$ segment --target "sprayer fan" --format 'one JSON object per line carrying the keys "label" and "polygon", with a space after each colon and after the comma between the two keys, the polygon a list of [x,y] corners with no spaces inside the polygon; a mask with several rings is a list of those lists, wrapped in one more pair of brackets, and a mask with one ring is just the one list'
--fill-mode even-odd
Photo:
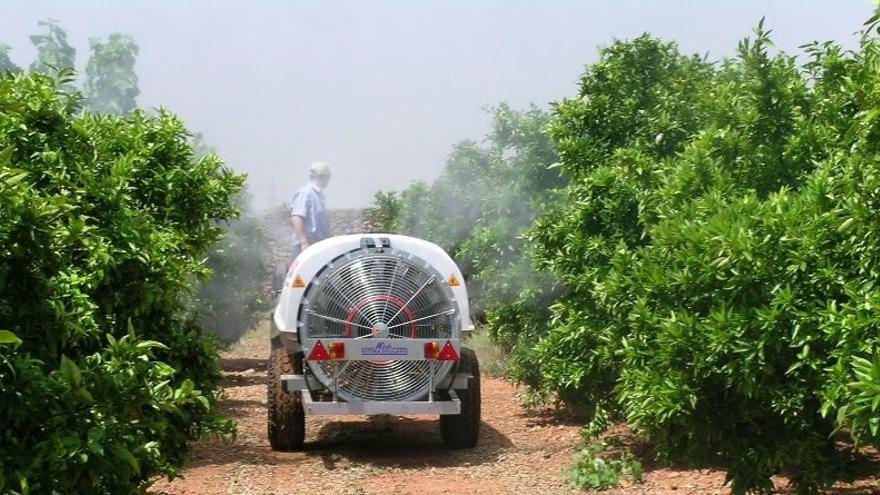
{"label": "sprayer fan", "polygon": [[[335,338],[368,339],[373,338],[396,339],[422,338],[441,339],[460,338],[461,327],[457,313],[458,307],[446,278],[430,265],[414,255],[390,248],[362,248],[336,259],[317,274],[306,289],[300,313],[300,332],[304,339]],[[430,383],[428,372],[431,361],[388,360],[331,362],[308,361],[310,370],[326,388],[333,388],[335,372],[338,397],[348,401],[396,401],[417,400],[427,395]],[[433,363],[435,384],[451,370],[451,362]]]}

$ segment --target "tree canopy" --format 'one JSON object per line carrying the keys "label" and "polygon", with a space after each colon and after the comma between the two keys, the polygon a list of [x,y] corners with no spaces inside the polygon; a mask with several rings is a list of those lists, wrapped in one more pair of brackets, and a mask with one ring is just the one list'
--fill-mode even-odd
{"label": "tree canopy", "polygon": [[136,99],[140,92],[138,88],[138,80],[134,67],[139,48],[130,36],[114,32],[105,43],[98,39],[90,39],[91,55],[85,70],[86,79],[84,83],[83,93],[90,110],[100,113],[118,115],[126,113],[137,107]]}

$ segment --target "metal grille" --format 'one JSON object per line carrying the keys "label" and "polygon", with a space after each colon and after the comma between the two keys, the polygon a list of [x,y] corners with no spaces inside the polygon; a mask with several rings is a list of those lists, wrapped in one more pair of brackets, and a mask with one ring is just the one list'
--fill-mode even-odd
{"label": "metal grille", "polygon": [[[357,339],[460,338],[460,326],[456,304],[446,279],[432,267],[413,255],[388,248],[382,249],[366,248],[349,254],[327,266],[310,284],[304,297],[301,315],[301,334],[305,339],[328,338],[348,338]],[[417,400],[427,395],[430,382],[428,372],[431,362],[427,361],[374,361],[308,362],[311,371],[327,388],[333,388],[335,372],[338,397],[348,401],[363,400],[391,401],[400,400]],[[433,363],[435,383],[449,373],[452,363]]]}

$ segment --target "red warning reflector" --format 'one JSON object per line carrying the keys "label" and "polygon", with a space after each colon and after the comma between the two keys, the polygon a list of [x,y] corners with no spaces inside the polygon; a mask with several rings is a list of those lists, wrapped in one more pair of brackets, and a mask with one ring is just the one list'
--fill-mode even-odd
{"label": "red warning reflector", "polygon": [[455,361],[459,359],[459,356],[451,342],[447,341],[440,352],[437,359],[443,361]]}
{"label": "red warning reflector", "polygon": [[331,360],[331,355],[327,351],[327,350],[319,339],[315,345],[310,353],[308,358],[309,360],[320,361]]}
{"label": "red warning reflector", "polygon": [[297,275],[292,283],[292,287],[295,288],[304,288],[305,284],[302,278],[298,275]]}
{"label": "red warning reflector", "polygon": [[453,273],[449,279],[448,284],[451,287],[457,287],[461,285],[459,280],[458,279],[455,275]]}
{"label": "red warning reflector", "polygon": [[428,342],[424,344],[424,355],[425,359],[438,359],[440,351],[440,346],[438,342]]}
{"label": "red warning reflector", "polygon": [[329,355],[331,360],[339,360],[345,358],[345,348],[343,342],[331,342],[328,347],[329,347]]}

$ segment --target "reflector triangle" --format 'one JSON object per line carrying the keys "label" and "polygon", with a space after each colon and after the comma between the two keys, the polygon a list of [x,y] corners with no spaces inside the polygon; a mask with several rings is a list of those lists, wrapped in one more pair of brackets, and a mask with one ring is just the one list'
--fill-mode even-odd
{"label": "reflector triangle", "polygon": [[317,361],[330,360],[330,356],[325,347],[319,339],[315,345],[309,355],[308,359]]}
{"label": "reflector triangle", "polygon": [[450,341],[447,341],[440,353],[437,360],[446,361],[454,361],[459,359],[458,354],[453,346]]}
{"label": "reflector triangle", "polygon": [[292,284],[293,289],[294,288],[304,288],[305,284],[302,278],[298,275],[297,275],[294,280]]}
{"label": "reflector triangle", "polygon": [[450,278],[448,282],[449,286],[454,287],[460,286],[460,282],[457,277],[453,274]]}

